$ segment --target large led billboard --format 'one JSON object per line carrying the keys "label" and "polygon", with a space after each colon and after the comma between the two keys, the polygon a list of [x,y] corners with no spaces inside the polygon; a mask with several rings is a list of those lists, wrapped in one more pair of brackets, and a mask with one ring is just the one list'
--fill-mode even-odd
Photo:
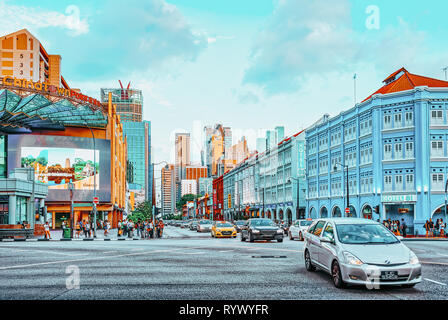
{"label": "large led billboard", "polygon": [[[68,189],[68,184],[71,180],[75,185],[74,202],[92,202],[94,191],[94,180],[96,180],[96,194],[101,202],[110,202],[110,183],[111,178],[110,155],[110,140],[95,138],[95,145],[92,138],[63,136],[31,135],[9,135],[8,140],[8,172],[19,167],[35,167],[35,180],[48,184],[49,190],[47,201],[66,201],[70,200]],[[94,174],[96,168],[96,178]]]}
{"label": "large led billboard", "polygon": [[86,190],[93,190],[95,185],[99,186],[100,173],[99,168],[99,151],[95,150],[81,149],[76,148],[72,149],[64,148],[34,147],[21,147],[21,167],[33,167],[35,171],[35,180],[43,183],[48,184],[49,189],[68,189],[68,183],[72,181],[75,189]]}

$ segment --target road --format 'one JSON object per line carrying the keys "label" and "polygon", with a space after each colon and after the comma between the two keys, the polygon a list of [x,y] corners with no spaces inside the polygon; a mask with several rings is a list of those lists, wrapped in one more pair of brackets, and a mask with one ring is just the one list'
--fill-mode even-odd
{"label": "road", "polygon": [[[190,299],[194,300],[207,299],[219,300],[235,299],[239,300],[252,299],[320,299],[448,299],[448,242],[405,242],[423,261],[423,282],[412,289],[396,288],[369,290],[363,287],[358,288],[336,289],[328,275],[319,271],[312,273],[305,271],[303,256],[303,242],[285,238],[284,243],[270,242],[241,243],[240,239],[213,239],[208,235],[168,226],[166,230],[166,238],[140,241],[100,241],[0,242],[0,299]],[[79,277],[79,288],[75,285]]]}

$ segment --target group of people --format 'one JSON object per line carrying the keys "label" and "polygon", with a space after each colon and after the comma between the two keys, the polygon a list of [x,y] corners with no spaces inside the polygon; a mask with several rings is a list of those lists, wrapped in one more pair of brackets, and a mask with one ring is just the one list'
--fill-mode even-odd
{"label": "group of people", "polygon": [[390,218],[387,220],[383,220],[383,225],[395,234],[395,235],[400,236],[406,237],[407,233],[407,227],[406,223],[403,218],[402,218],[400,223],[400,220],[391,220]]}
{"label": "group of people", "polygon": [[139,220],[135,222],[130,219],[128,220],[122,220],[124,221],[119,220],[118,225],[118,237],[125,236],[123,237],[134,238],[134,231],[137,237],[141,237],[143,239],[156,238],[154,237],[161,238],[163,234],[164,224],[162,220],[155,220],[154,223],[150,220]]}
{"label": "group of people", "polygon": [[445,234],[446,224],[442,218],[436,220],[435,224],[430,217],[430,219],[426,221],[424,227],[426,231],[426,237],[444,237],[447,235]]}

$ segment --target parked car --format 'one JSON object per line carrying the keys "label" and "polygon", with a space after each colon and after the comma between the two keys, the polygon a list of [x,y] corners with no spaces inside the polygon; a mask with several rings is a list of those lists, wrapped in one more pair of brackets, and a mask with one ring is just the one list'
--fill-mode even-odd
{"label": "parked car", "polygon": [[194,220],[190,223],[189,227],[191,231],[192,229],[193,231],[197,230],[198,221]]}
{"label": "parked car", "polygon": [[199,222],[198,220],[197,231],[198,232],[210,232],[212,227],[213,222],[209,220],[200,220]]}
{"label": "parked car", "polygon": [[400,237],[396,236],[380,223],[368,219],[354,218],[330,218],[316,220],[309,228],[305,236],[305,246],[304,250],[305,266],[308,271],[314,271],[317,267],[330,274],[336,287],[341,288],[348,284],[372,286],[377,285],[399,285],[407,287],[412,287],[421,282],[421,265],[416,255],[400,241]]}
{"label": "parked car", "polygon": [[288,231],[289,239],[291,240],[298,239],[301,241],[303,241],[307,230],[312,223],[314,221],[311,219],[299,219],[301,220],[296,220],[289,228],[289,233]]}
{"label": "parked car", "polygon": [[216,221],[213,225],[211,229],[211,236],[215,238],[228,237],[236,238],[237,232],[235,226],[231,222],[225,221]]}
{"label": "parked car", "polygon": [[253,242],[256,240],[276,240],[279,242],[283,242],[283,229],[279,228],[271,219],[261,218],[254,218],[248,220],[243,226],[241,232],[241,241],[250,240],[248,241]]}
{"label": "parked car", "polygon": [[244,220],[239,220],[234,222],[234,227],[235,225],[236,230],[238,233],[242,231],[241,230],[242,226],[246,223],[245,222]]}

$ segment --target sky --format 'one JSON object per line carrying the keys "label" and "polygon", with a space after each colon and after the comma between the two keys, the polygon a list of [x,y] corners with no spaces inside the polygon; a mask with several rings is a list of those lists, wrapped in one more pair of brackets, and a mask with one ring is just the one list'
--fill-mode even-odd
{"label": "sky", "polygon": [[[62,55],[62,74],[72,88],[81,88],[83,93],[98,98],[102,87],[119,87],[118,80],[144,91],[144,120],[151,120],[153,162],[174,161],[174,132],[192,132],[192,161],[199,162],[202,143],[201,133],[203,126],[218,123],[232,127],[234,144],[245,134],[252,150],[256,145],[256,137],[264,136],[264,130],[283,124],[286,135],[291,135],[311,125],[326,113],[333,116],[361,101],[382,86],[382,80],[402,66],[412,73],[444,79],[442,68],[448,66],[447,18],[448,2],[444,0],[409,1],[365,0],[138,0],[118,1],[57,0],[23,1],[0,0],[0,36],[25,27],[39,39],[48,52]],[[356,72],[356,101],[354,89],[354,76]]]}

